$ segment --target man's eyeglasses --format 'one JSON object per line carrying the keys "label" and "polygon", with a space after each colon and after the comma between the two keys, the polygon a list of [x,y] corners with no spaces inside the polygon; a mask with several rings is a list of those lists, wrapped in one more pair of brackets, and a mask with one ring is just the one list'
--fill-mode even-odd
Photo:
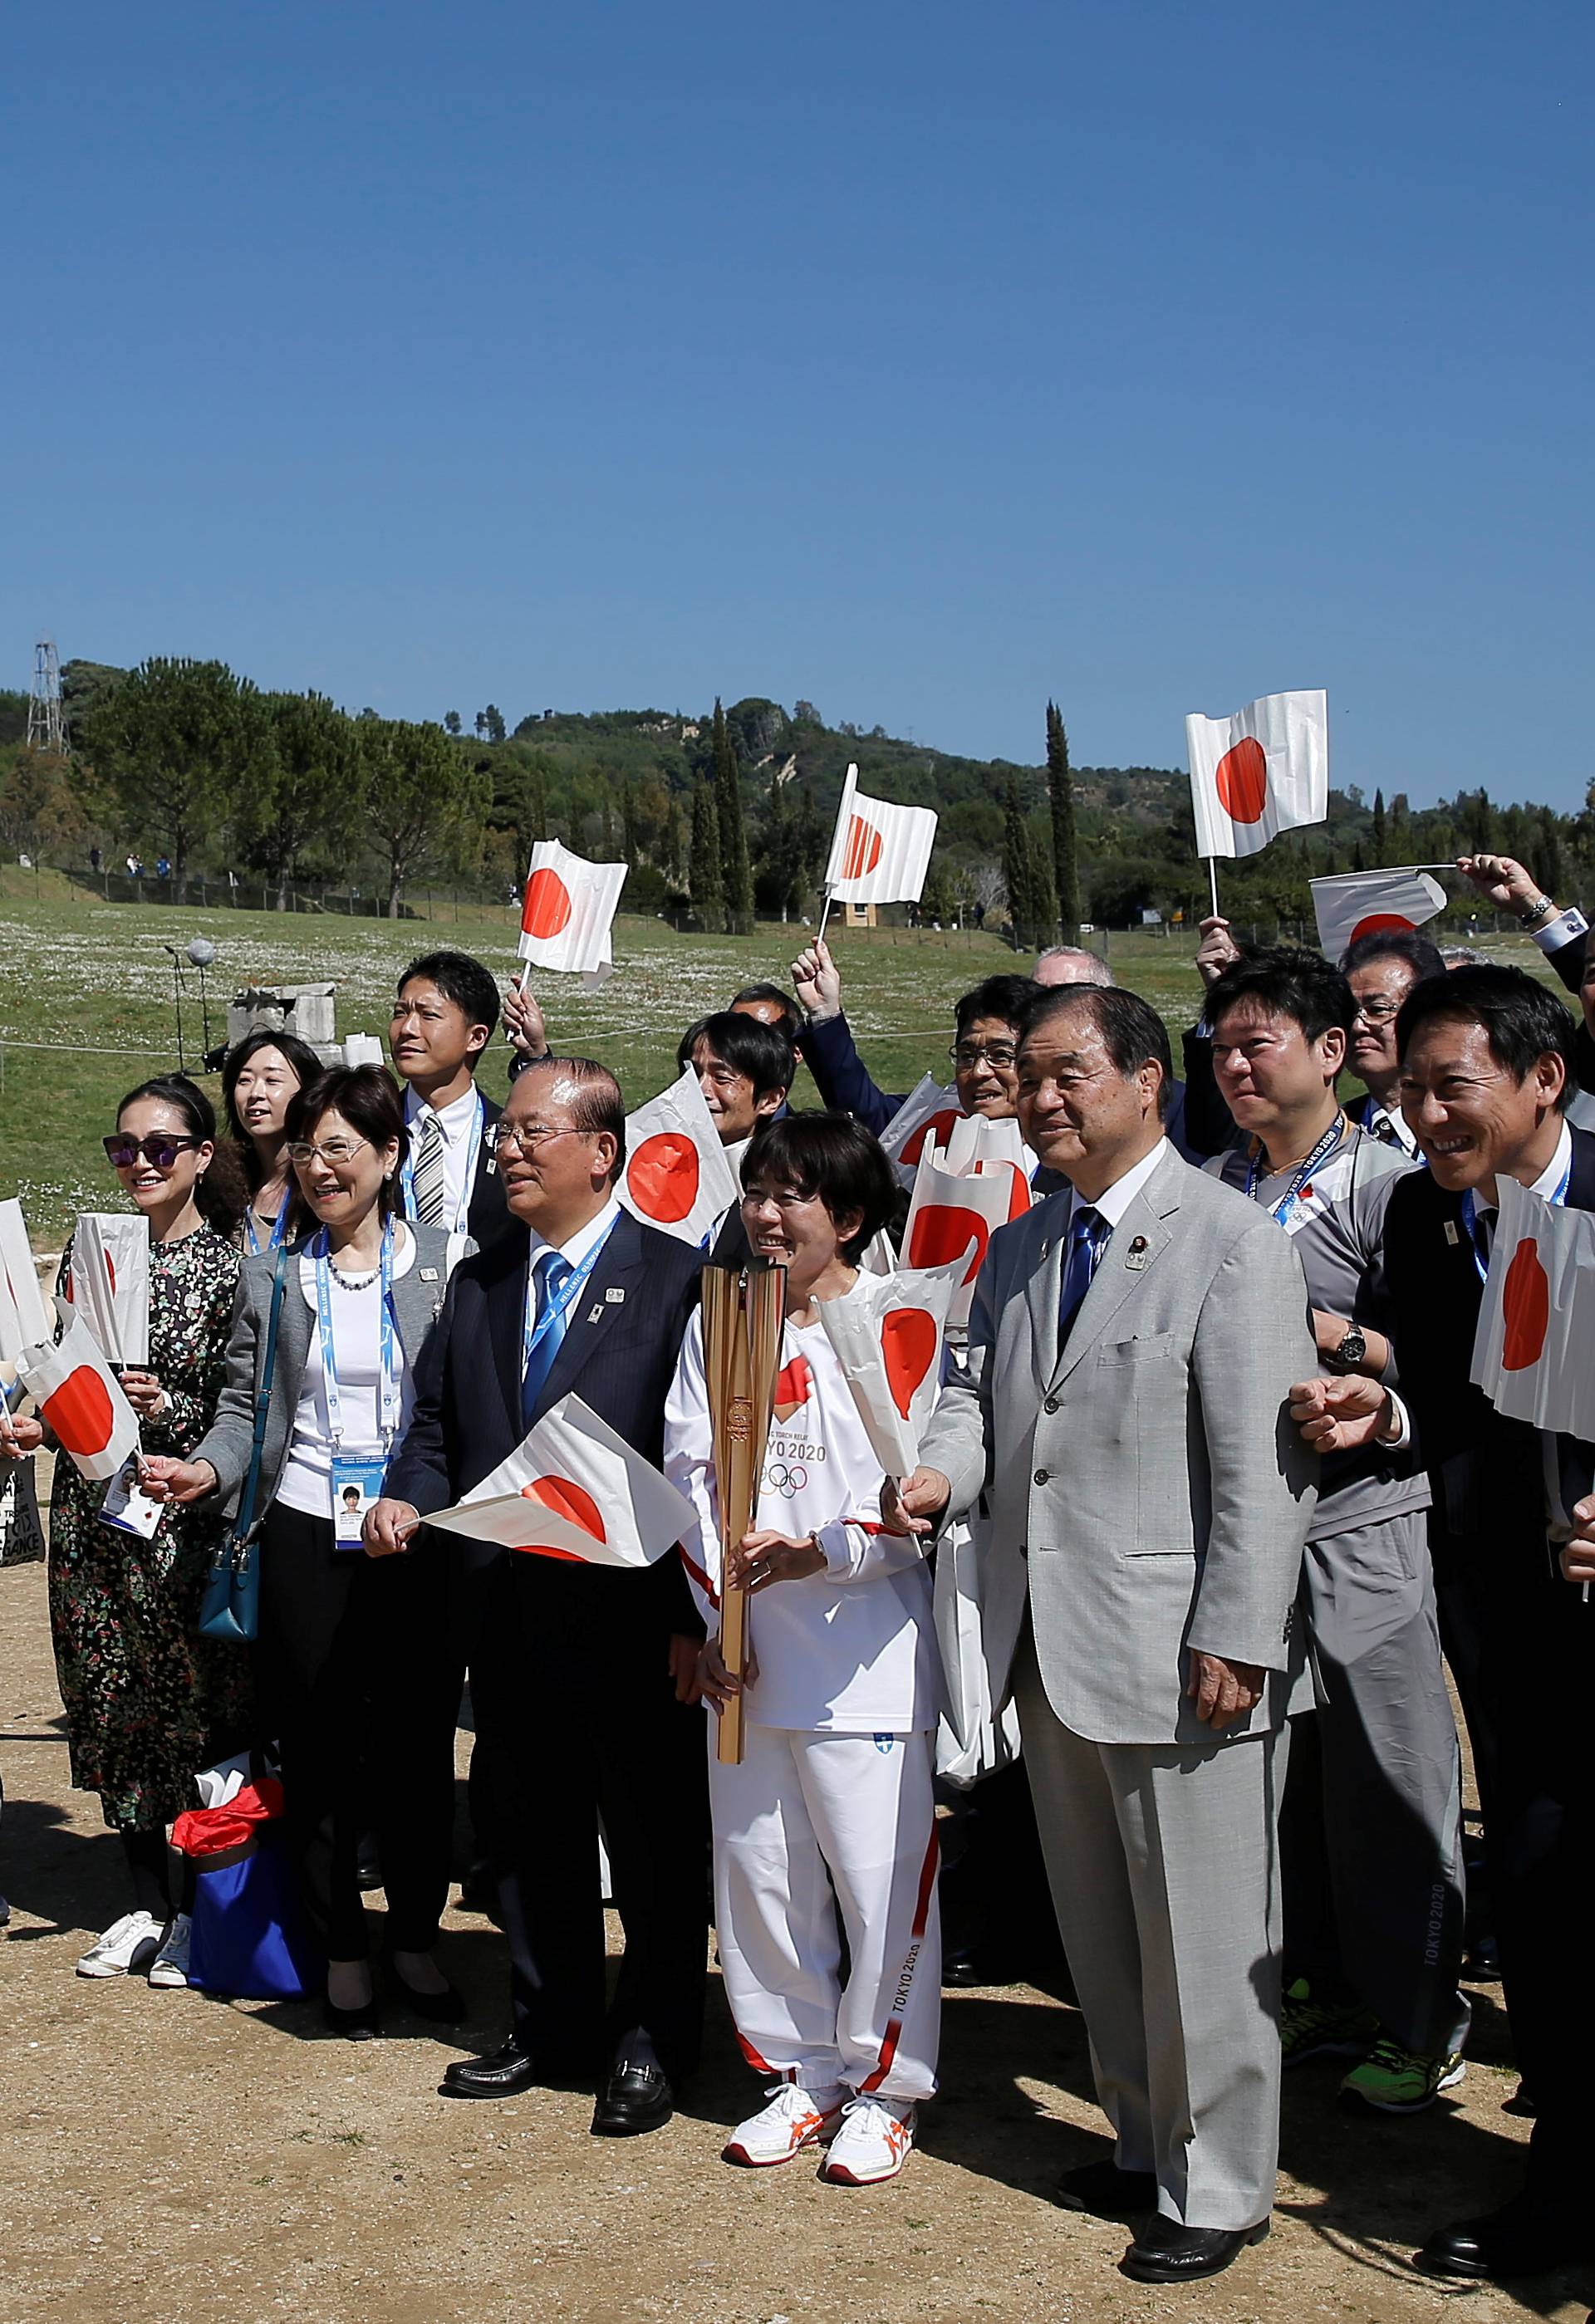
{"label": "man's eyeglasses", "polygon": [[1355,1015],[1370,1024],[1381,1024],[1390,1021],[1397,1016],[1402,1003],[1397,1001],[1378,997],[1355,1003]]}
{"label": "man's eyeglasses", "polygon": [[958,1068],[975,1068],[983,1062],[997,1069],[1010,1069],[1016,1062],[1017,1046],[1012,1043],[994,1043],[988,1045],[964,1042],[954,1044],[947,1053]]}
{"label": "man's eyeglasses", "polygon": [[548,1141],[567,1136],[586,1136],[594,1133],[573,1127],[556,1127],[534,1123],[522,1126],[501,1118],[490,1130],[489,1142],[495,1155],[513,1147],[523,1155],[533,1153]]}
{"label": "man's eyeglasses", "polygon": [[172,1168],[180,1153],[205,1142],[195,1135],[160,1133],[135,1139],[124,1134],[107,1135],[102,1141],[108,1160],[115,1169],[134,1167],[141,1157],[158,1170],[166,1171]]}
{"label": "man's eyeglasses", "polygon": [[337,1138],[319,1144],[305,1141],[293,1141],[286,1147],[288,1159],[297,1168],[308,1168],[318,1158],[334,1167],[346,1164],[369,1145],[369,1140],[351,1140]]}

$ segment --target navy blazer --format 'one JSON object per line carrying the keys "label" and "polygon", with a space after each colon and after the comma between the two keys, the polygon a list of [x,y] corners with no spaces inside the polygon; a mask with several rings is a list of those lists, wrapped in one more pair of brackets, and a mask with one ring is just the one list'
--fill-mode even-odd
{"label": "navy blazer", "polygon": [[[426,1512],[452,1506],[512,1453],[525,1435],[521,1397],[528,1231],[512,1216],[506,1231],[456,1268],[418,1382],[413,1418],[386,1474],[385,1491]],[[581,1295],[533,1413],[534,1419],[572,1390],[650,1462],[661,1463],[664,1406],[688,1317],[699,1294],[702,1253],[641,1223],[622,1209]],[[645,1574],[536,1559],[542,1586],[558,1598],[577,1592],[614,1603],[615,1618],[657,1621],[661,1629],[701,1633],[678,1560],[668,1554]],[[458,1536],[451,1536],[457,1627],[469,1637],[484,1611],[492,1573],[522,1554]]]}

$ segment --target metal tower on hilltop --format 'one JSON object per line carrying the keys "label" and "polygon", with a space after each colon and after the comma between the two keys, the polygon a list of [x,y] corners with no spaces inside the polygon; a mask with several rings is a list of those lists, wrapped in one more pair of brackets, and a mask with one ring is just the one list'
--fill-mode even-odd
{"label": "metal tower on hilltop", "polygon": [[63,757],[68,749],[68,735],[61,695],[59,657],[53,640],[42,640],[36,644],[26,738],[28,745]]}

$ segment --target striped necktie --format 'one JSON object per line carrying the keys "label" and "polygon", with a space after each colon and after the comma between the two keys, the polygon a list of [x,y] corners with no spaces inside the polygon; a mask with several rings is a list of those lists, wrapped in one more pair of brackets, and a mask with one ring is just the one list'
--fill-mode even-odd
{"label": "striped necktie", "polygon": [[440,1119],[430,1107],[423,1107],[417,1115],[415,1128],[419,1132],[419,1146],[412,1180],[412,1200],[416,1222],[433,1225],[442,1222],[446,1195],[444,1139]]}

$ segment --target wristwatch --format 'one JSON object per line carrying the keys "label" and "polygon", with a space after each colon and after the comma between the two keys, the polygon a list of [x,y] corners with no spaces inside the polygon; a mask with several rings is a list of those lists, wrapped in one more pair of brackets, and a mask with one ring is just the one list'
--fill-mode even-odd
{"label": "wristwatch", "polygon": [[1519,924],[1526,929],[1531,929],[1554,914],[1555,908],[1553,898],[1542,892],[1535,902],[1517,914]]}
{"label": "wristwatch", "polygon": [[1367,1343],[1364,1333],[1353,1322],[1334,1351],[1333,1360],[1342,1370],[1351,1370],[1360,1366],[1367,1355]]}

